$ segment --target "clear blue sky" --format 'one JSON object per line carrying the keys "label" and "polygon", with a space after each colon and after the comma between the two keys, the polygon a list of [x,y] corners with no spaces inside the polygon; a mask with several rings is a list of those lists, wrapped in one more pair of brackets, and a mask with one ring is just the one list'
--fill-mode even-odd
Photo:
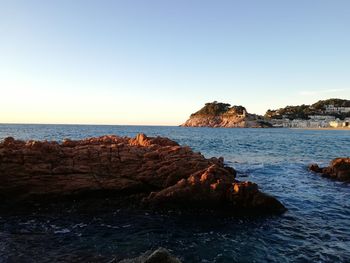
{"label": "clear blue sky", "polygon": [[193,112],[199,109],[206,102],[216,100],[245,106],[250,112],[263,114],[268,108],[276,108],[293,104],[312,103],[320,99],[335,97],[350,99],[350,1],[326,0],[274,0],[214,1],[168,0],[80,1],[76,0],[38,1],[0,0],[0,122],[142,124],[176,125],[181,123]]}

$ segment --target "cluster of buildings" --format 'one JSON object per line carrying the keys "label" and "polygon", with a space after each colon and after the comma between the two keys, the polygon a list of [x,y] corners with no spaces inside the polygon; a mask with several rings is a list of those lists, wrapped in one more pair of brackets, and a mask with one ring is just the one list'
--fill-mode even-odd
{"label": "cluster of buildings", "polygon": [[350,118],[346,118],[343,120],[338,119],[333,116],[331,116],[325,115],[327,116],[319,115],[308,116],[311,118],[307,120],[303,119],[298,119],[290,120],[287,118],[285,118],[277,120],[273,120],[273,126],[275,127],[296,128],[349,128],[350,130]]}
{"label": "cluster of buildings", "polygon": [[328,113],[349,113],[350,111],[350,107],[336,107],[333,105],[326,105],[325,108],[325,112]]}
{"label": "cluster of buildings", "polygon": [[324,106],[324,110],[320,112],[320,115],[314,114],[316,115],[309,115],[308,118],[310,119],[296,119],[290,120],[287,115],[283,115],[281,119],[273,119],[272,123],[274,127],[297,128],[350,128],[350,118],[346,118],[342,120],[331,115],[342,115],[347,114],[348,117],[350,112],[350,107],[337,107],[331,104]]}
{"label": "cluster of buildings", "polygon": [[333,121],[332,121],[329,123],[330,127],[335,128],[350,128],[350,118],[346,118],[345,120],[341,120],[337,119]]}

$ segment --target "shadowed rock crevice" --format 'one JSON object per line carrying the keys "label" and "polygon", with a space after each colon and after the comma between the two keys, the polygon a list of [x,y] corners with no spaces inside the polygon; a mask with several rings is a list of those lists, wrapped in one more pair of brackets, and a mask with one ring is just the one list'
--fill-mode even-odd
{"label": "shadowed rock crevice", "polygon": [[74,141],[65,139],[62,143],[42,141],[22,141],[9,137],[0,143],[0,194],[4,204],[16,202],[18,204],[32,201],[43,202],[53,199],[58,200],[76,200],[86,198],[113,198],[122,204],[157,209],[198,209],[223,210],[232,214],[238,214],[245,212],[261,214],[270,213],[282,213],[285,209],[282,204],[274,198],[259,191],[256,184],[248,182],[240,182],[235,179],[236,172],[233,168],[225,166],[223,158],[214,158],[206,159],[202,154],[193,152],[191,148],[180,146],[175,142],[167,138],[157,137],[148,137],[143,134],[139,134],[134,138],[120,137],[113,135]]}

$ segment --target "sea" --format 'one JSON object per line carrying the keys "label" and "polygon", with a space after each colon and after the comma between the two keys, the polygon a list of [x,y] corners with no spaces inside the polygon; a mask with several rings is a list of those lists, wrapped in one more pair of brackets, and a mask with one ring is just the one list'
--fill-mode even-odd
{"label": "sea", "polygon": [[307,166],[311,163],[326,165],[335,157],[350,157],[350,130],[313,130],[291,129],[196,128],[153,126],[53,125],[40,125],[0,124],[0,140],[8,136],[18,139],[54,140],[60,141],[65,138],[78,139],[113,134],[132,137],[139,133],[144,133],[149,136],[166,136],[203,154],[207,157],[224,157],[226,163],[238,171],[238,179],[256,182],[261,190],[278,198],[289,210],[282,215],[253,218],[203,215],[116,209],[112,211],[87,215],[61,210],[49,213],[42,213],[38,211],[28,214],[12,215],[0,215],[0,262],[117,262],[122,259],[135,257],[146,251],[162,247],[166,248],[184,262],[350,262],[350,185],[321,177],[308,171]]}

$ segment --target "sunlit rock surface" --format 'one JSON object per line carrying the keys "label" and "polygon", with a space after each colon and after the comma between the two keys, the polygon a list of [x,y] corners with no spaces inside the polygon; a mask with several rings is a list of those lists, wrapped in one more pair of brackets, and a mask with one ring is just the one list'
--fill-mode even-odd
{"label": "sunlit rock surface", "polygon": [[221,103],[215,101],[211,103],[206,103],[205,106],[198,111],[192,114],[188,120],[180,126],[189,127],[214,127],[237,128],[263,128],[272,127],[272,124],[271,124],[262,118],[264,117],[253,114],[248,113],[245,107],[241,106],[232,106],[226,103]]}
{"label": "sunlit rock surface", "polygon": [[321,174],[322,176],[340,181],[350,181],[350,158],[335,158],[337,159],[333,159],[328,167],[320,168],[317,164],[313,164],[309,165],[309,170],[313,171],[313,172]]}
{"label": "sunlit rock surface", "polygon": [[276,199],[259,191],[256,184],[249,182],[240,182],[235,179],[236,172],[233,168],[225,166],[223,158],[215,158],[207,159],[199,153],[193,152],[191,148],[184,146],[180,146],[175,142],[167,138],[157,137],[148,137],[143,134],[139,134],[134,138],[120,137],[113,135],[74,141],[66,139],[62,143],[42,141],[22,141],[9,137],[0,143],[0,196],[4,204],[13,202],[17,205],[31,201],[40,202],[47,202],[64,199],[75,200],[87,198],[108,198],[115,199],[128,206],[136,206],[155,209],[172,209],[189,210],[198,209],[221,210],[231,214],[250,213],[258,214],[275,213],[280,213],[285,210],[284,206]]}

